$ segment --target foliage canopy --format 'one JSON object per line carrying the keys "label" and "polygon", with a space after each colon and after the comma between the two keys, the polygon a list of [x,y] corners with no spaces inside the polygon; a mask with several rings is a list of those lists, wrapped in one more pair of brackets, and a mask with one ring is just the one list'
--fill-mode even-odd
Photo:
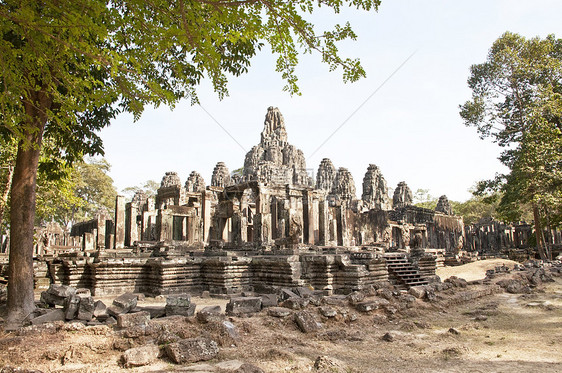
{"label": "foliage canopy", "polygon": [[533,213],[535,228],[538,233],[537,244],[542,257],[549,253],[541,251],[545,241],[542,235],[544,225],[551,227],[559,224],[562,220],[562,40],[550,35],[544,39],[538,38],[527,39],[517,34],[507,32],[492,44],[486,63],[473,65],[468,83],[472,91],[472,99],[461,106],[461,113],[466,125],[476,127],[482,137],[492,137],[504,150],[499,158],[510,170],[509,174],[497,176],[495,180],[481,182],[478,189],[481,195],[492,190],[501,190],[502,197],[497,210],[511,221],[519,220],[529,209]]}

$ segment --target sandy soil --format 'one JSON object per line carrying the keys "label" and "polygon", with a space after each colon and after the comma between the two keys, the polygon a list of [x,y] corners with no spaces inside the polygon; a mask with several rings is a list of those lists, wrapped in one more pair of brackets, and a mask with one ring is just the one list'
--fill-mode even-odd
{"label": "sandy soil", "polygon": [[[230,318],[240,334],[240,339],[230,339],[219,333],[208,324],[201,324],[192,318],[175,318],[169,321],[157,321],[167,325],[168,330],[184,338],[205,335],[218,339],[221,348],[218,357],[206,363],[178,366],[163,357],[149,366],[125,369],[119,363],[122,347],[146,344],[152,337],[125,338],[118,332],[107,326],[77,328],[69,324],[21,334],[0,332],[0,367],[6,366],[40,370],[46,372],[170,372],[178,371],[229,372],[218,368],[217,364],[235,359],[254,364],[267,372],[315,372],[313,365],[317,357],[324,355],[340,361],[345,368],[336,372],[562,372],[562,278],[555,278],[555,282],[546,284],[532,294],[517,294],[499,293],[460,304],[448,305],[446,301],[459,293],[484,289],[486,285],[471,285],[467,288],[441,293],[444,301],[435,303],[416,301],[415,305],[392,316],[379,310],[362,314],[347,306],[334,307],[340,312],[337,317],[329,319],[321,317],[314,306],[307,307],[324,326],[318,333],[304,334],[298,329],[291,317],[281,319],[268,316],[264,311],[252,317],[242,318]],[[458,277],[481,273],[489,265],[496,266],[498,262],[487,261],[454,268]],[[224,309],[224,300],[194,298],[194,302],[219,304]],[[382,336],[390,332],[394,338],[392,342],[383,341]],[[162,300],[148,298],[145,302],[155,304]],[[358,316],[352,321],[351,314]]]}
{"label": "sandy soil", "polygon": [[463,278],[467,281],[483,280],[486,276],[486,271],[504,265],[512,269],[515,265],[519,265],[520,263],[511,260],[503,259],[491,259],[487,260],[478,261],[459,266],[443,267],[437,269],[436,273],[443,281],[452,276]]}

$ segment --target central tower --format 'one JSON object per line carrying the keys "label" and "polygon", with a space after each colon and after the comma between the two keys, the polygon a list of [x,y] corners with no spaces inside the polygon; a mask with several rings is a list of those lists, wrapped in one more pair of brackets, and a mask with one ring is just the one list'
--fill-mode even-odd
{"label": "central tower", "polygon": [[246,154],[243,173],[245,181],[258,181],[265,184],[303,186],[307,187],[312,186],[312,180],[308,175],[306,171],[306,164],[303,152],[292,145],[288,144],[286,130],[283,117],[278,108],[269,107],[266,115],[260,143],[254,147]]}

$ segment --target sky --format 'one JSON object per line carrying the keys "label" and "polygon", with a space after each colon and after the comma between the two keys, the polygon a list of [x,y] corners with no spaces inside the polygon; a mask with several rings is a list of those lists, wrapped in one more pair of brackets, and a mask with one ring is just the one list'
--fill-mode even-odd
{"label": "sky", "polygon": [[433,197],[447,195],[450,200],[463,201],[471,197],[470,190],[477,181],[494,177],[495,173],[506,171],[497,159],[501,149],[489,139],[481,140],[475,128],[465,126],[459,114],[459,105],[470,99],[471,92],[466,83],[471,65],[484,62],[491,44],[507,30],[529,38],[554,34],[562,38],[562,0],[478,0],[464,1],[438,0],[383,0],[378,12],[362,12],[349,8],[336,15],[326,11],[315,13],[310,20],[321,29],[330,28],[336,23],[350,22],[359,39],[339,45],[344,57],[359,58],[368,76],[355,83],[343,84],[341,70],[330,72],[317,55],[301,56],[297,72],[302,96],[291,96],[283,90],[284,82],[275,70],[275,58],[266,48],[253,58],[249,73],[229,80],[229,96],[220,101],[207,80],[198,89],[200,105],[192,106],[187,100],[181,102],[172,110],[166,107],[148,108],[136,123],[129,114],[122,114],[100,133],[104,143],[105,157],[112,166],[110,173],[118,190],[143,184],[148,180],[160,181],[166,171],[176,171],[184,183],[191,171],[199,172],[209,186],[214,165],[222,160],[231,171],[243,166],[245,153],[259,142],[268,106],[278,107],[284,117],[289,142],[304,152],[308,169],[315,175],[322,158],[330,158],[336,167],[346,167],[351,171],[360,198],[363,178],[369,164],[377,164],[391,189],[404,180],[413,192],[426,188]]}

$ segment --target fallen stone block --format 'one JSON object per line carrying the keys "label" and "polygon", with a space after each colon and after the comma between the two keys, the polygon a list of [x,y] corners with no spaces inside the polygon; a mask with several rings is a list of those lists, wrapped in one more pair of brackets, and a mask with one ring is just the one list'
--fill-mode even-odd
{"label": "fallen stone block", "polygon": [[64,321],[65,319],[65,314],[64,310],[60,309],[52,309],[54,310],[50,310],[46,313],[31,320],[31,324],[33,325],[37,325],[45,323],[53,322],[58,321]]}
{"label": "fallen stone block", "polygon": [[126,314],[121,314],[117,316],[117,326],[121,328],[129,328],[137,326],[147,326],[150,320],[150,313],[143,311],[141,312]]}
{"label": "fallen stone block", "polygon": [[189,294],[180,294],[182,295],[178,295],[170,296],[166,297],[166,305],[168,306],[187,307],[191,304],[191,295]]}
{"label": "fallen stone block", "polygon": [[361,312],[369,312],[373,310],[375,310],[383,306],[390,304],[386,299],[378,299],[374,300],[371,300],[359,303],[355,306],[356,309]]}
{"label": "fallen stone block", "polygon": [[269,307],[267,311],[268,315],[274,317],[280,317],[278,318],[286,317],[292,314],[292,310],[282,307]]}
{"label": "fallen stone block", "polygon": [[94,302],[94,317],[102,321],[108,318],[109,316],[107,312],[107,308],[105,304],[100,300]]}
{"label": "fallen stone block", "polygon": [[419,299],[422,299],[426,294],[426,290],[425,286],[412,286],[408,291],[408,293]]}
{"label": "fallen stone block", "polygon": [[308,297],[312,296],[313,292],[313,290],[307,287],[298,287],[294,289],[294,293],[301,297]]}
{"label": "fallen stone block", "polygon": [[337,310],[329,306],[320,306],[319,309],[321,315],[328,318],[332,318],[336,316],[337,314]]}
{"label": "fallen stone block", "polygon": [[282,288],[280,291],[279,296],[281,300],[285,300],[290,298],[293,297],[298,297],[298,295],[290,289],[286,288]]}
{"label": "fallen stone block", "polygon": [[85,288],[78,288],[77,290],[76,288],[76,293],[74,293],[78,296],[82,296],[87,297],[91,296],[91,291],[89,289]]}
{"label": "fallen stone block", "polygon": [[283,307],[295,310],[297,310],[305,308],[310,302],[308,298],[294,297],[292,297],[282,302],[281,305]]}
{"label": "fallen stone block", "polygon": [[322,328],[322,325],[318,322],[317,322],[315,318],[310,312],[306,311],[302,311],[295,313],[295,321],[297,325],[302,332],[307,333],[314,332]]}
{"label": "fallen stone block", "polygon": [[215,322],[219,322],[223,320],[225,316],[220,312],[222,312],[221,307],[217,305],[218,306],[209,306],[205,307],[198,312],[196,316],[197,320],[203,323]]}
{"label": "fallen stone block", "polygon": [[240,338],[238,331],[233,323],[225,320],[221,322],[222,330],[223,334],[228,336],[232,341],[236,343]]}
{"label": "fallen stone block", "polygon": [[348,300],[351,305],[355,305],[361,302],[365,299],[365,294],[362,292],[357,292],[357,291],[352,293],[347,296]]}
{"label": "fallen stone block", "polygon": [[159,348],[155,345],[151,344],[145,346],[129,349],[124,352],[121,358],[123,364],[126,368],[142,366],[150,364],[154,362],[158,358],[159,352]]}
{"label": "fallen stone block", "polygon": [[166,307],[165,305],[166,316],[178,315],[185,316],[193,316],[196,308],[196,304],[191,303],[191,296],[188,294],[181,294],[183,295],[169,296],[166,299]]}
{"label": "fallen stone block", "polygon": [[137,296],[132,293],[125,293],[116,298],[113,302],[112,305],[107,308],[107,312],[111,315],[116,317],[117,316],[129,312],[136,307],[137,303]]}
{"label": "fallen stone block", "polygon": [[343,295],[334,295],[330,296],[326,296],[322,298],[323,303],[329,305],[339,306],[343,306],[347,305],[347,296]]}
{"label": "fallen stone block", "polygon": [[261,297],[239,297],[235,298],[231,298],[229,302],[226,306],[226,313],[229,315],[237,316],[259,312],[261,309]]}
{"label": "fallen stone block", "polygon": [[92,320],[94,315],[95,305],[94,299],[90,295],[82,294],[78,294],[77,296],[80,300],[78,310],[76,317],[79,320],[88,321]]}
{"label": "fallen stone block", "polygon": [[163,317],[167,316],[166,315],[166,311],[165,307],[161,306],[147,306],[141,308],[141,311],[145,311],[149,313],[150,314],[150,318],[153,319]]}
{"label": "fallen stone block", "polygon": [[262,300],[262,308],[275,307],[278,305],[278,298],[277,294],[262,294],[260,296]]}
{"label": "fallen stone block", "polygon": [[66,298],[65,299],[64,305],[65,319],[67,320],[71,320],[75,318],[77,314],[79,306],[80,298],[74,295],[72,295]]}
{"label": "fallen stone block", "polygon": [[196,362],[210,360],[217,356],[219,349],[217,343],[211,339],[199,337],[201,338],[195,338],[185,339],[178,342],[169,344],[165,348],[166,353],[170,360],[177,364],[193,363]]}
{"label": "fallen stone block", "polygon": [[75,294],[76,293],[76,289],[70,286],[64,285],[52,284],[47,290],[41,293],[41,302],[50,305],[48,306],[53,306],[57,305],[60,306],[64,306],[65,299]]}

